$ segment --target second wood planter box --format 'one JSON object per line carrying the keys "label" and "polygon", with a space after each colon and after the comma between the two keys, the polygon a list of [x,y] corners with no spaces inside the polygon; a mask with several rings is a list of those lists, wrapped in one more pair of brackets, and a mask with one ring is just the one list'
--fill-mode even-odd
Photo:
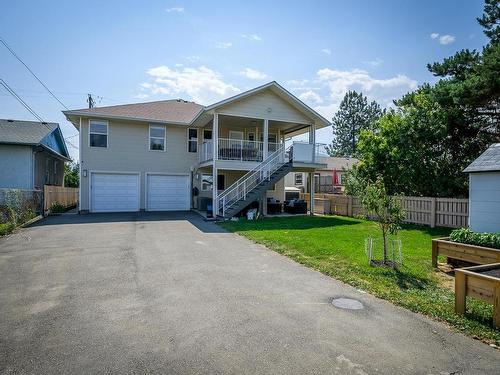
{"label": "second wood planter box", "polygon": [[500,263],[468,267],[455,270],[455,312],[462,315],[466,312],[466,297],[471,297],[485,301],[493,305],[493,323],[495,327],[500,328]]}
{"label": "second wood planter box", "polygon": [[439,255],[454,259],[482,265],[483,264],[500,263],[500,249],[497,249],[473,245],[454,242],[449,240],[449,238],[432,239],[432,263],[433,267],[437,267],[437,258]]}

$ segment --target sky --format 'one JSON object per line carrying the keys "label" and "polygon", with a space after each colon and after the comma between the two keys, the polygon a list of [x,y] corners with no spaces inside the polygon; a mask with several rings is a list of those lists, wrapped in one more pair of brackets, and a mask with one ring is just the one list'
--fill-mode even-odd
{"label": "sky", "polygon": [[[358,90],[384,107],[390,106],[393,100],[425,83],[437,80],[427,70],[426,63],[439,61],[463,48],[480,49],[487,41],[475,19],[482,14],[483,2],[479,0],[436,0],[280,1],[168,1],[28,1],[2,1],[0,8],[0,36],[69,109],[85,108],[87,93],[92,93],[98,106],[181,98],[207,105],[270,81],[275,80],[325,117],[330,120],[347,90]],[[62,107],[0,43],[0,76],[46,121],[59,122],[73,159],[78,159],[76,130],[61,113]],[[0,86],[0,118],[34,120],[33,116]],[[328,143],[332,140],[331,127],[317,131],[317,142]]]}

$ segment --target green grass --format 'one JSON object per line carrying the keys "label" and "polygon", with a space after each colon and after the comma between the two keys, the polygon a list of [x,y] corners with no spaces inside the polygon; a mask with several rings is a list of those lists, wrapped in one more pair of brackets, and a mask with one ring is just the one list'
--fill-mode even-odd
{"label": "green grass", "polygon": [[337,216],[318,216],[312,217],[299,216],[282,218],[268,218],[256,221],[241,220],[236,222],[226,222],[219,224],[230,231],[236,232],[279,253],[287,256],[305,265],[393,303],[445,322],[456,329],[486,342],[500,344],[500,331],[492,326],[492,306],[477,300],[467,299],[467,314],[464,318],[454,313],[454,292],[448,287],[443,286],[442,274],[431,267],[431,238],[448,236],[450,230],[443,228],[431,228],[407,225],[397,234],[402,242],[404,265],[397,270],[386,268],[369,266],[364,250],[364,243],[366,236],[381,237],[376,223],[369,221]]}

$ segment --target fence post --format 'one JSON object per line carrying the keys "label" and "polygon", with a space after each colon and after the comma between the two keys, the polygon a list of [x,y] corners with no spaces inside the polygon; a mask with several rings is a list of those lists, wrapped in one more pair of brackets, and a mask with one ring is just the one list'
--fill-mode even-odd
{"label": "fence post", "polygon": [[353,215],[353,198],[352,196],[348,196],[347,209],[347,215],[348,217],[352,217]]}
{"label": "fence post", "polygon": [[431,201],[431,205],[430,222],[430,227],[433,228],[435,227],[436,221],[436,198],[432,197],[430,203]]}

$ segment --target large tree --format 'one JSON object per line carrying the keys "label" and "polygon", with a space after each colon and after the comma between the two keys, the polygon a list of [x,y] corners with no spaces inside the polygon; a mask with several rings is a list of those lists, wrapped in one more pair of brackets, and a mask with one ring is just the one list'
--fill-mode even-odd
{"label": "large tree", "polygon": [[482,19],[486,25],[485,32],[491,39],[481,52],[466,50],[462,50],[438,63],[428,64],[429,71],[441,79],[434,85],[426,84],[395,102],[396,108],[379,119],[377,131],[366,131],[361,133],[358,147],[358,154],[362,161],[359,167],[361,173],[372,179],[380,174],[391,188],[391,193],[403,193],[409,195],[418,195],[458,197],[468,195],[467,176],[461,171],[492,143],[499,140],[500,50],[498,39],[499,11],[499,1],[487,1]]}
{"label": "large tree", "polygon": [[326,150],[330,156],[354,156],[356,153],[357,143],[361,130],[372,129],[374,124],[382,114],[380,107],[375,101],[369,102],[363,94],[355,91],[348,91],[345,95],[340,105],[339,109],[335,114],[332,120],[333,134],[334,138],[331,145],[326,146]]}

